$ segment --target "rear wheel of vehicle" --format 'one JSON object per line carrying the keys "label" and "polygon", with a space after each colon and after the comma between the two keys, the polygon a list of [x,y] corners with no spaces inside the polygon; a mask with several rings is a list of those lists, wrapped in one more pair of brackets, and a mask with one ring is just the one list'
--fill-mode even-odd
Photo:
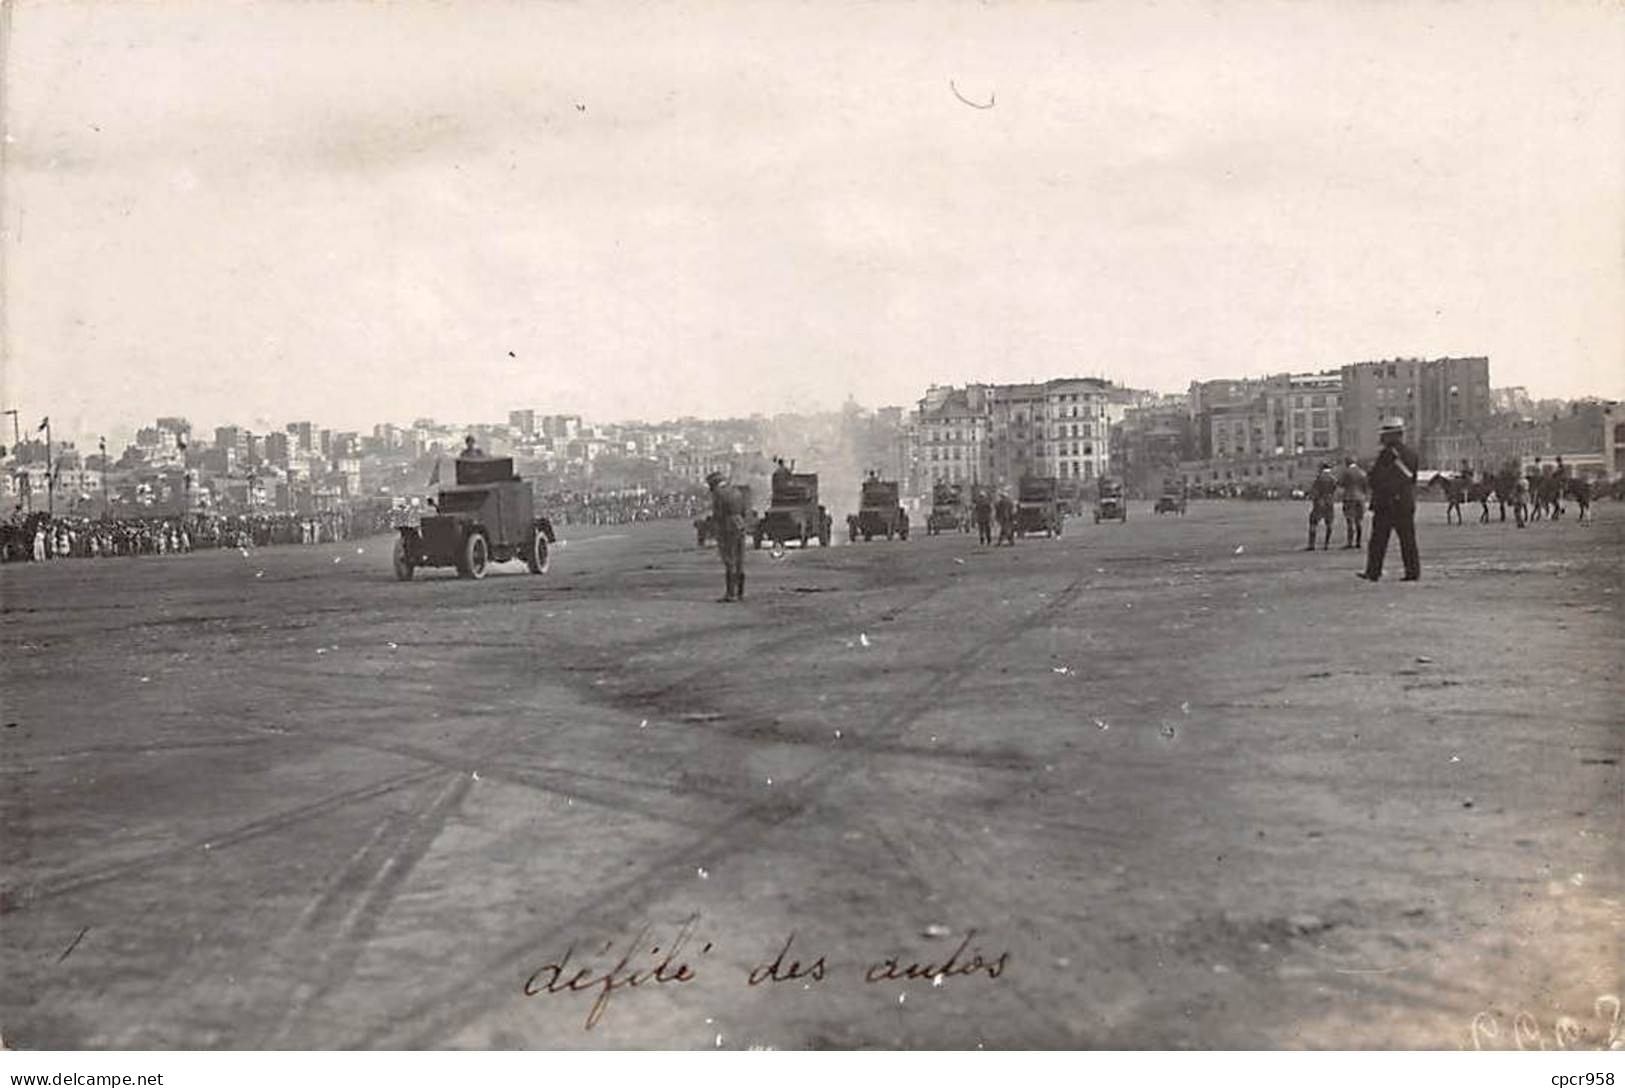
{"label": "rear wheel of vehicle", "polygon": [[543,574],[548,570],[550,563],[550,549],[546,534],[538,528],[533,530],[533,538],[530,548],[525,556],[528,568],[532,574]]}
{"label": "rear wheel of vehicle", "polygon": [[468,534],[458,561],[457,569],[460,576],[465,578],[480,579],[485,576],[489,560],[489,547],[484,531],[476,530]]}
{"label": "rear wheel of vehicle", "polygon": [[395,575],[399,581],[408,581],[412,579],[414,572],[414,566],[406,552],[405,539],[398,536],[394,544],[393,557],[393,566]]}

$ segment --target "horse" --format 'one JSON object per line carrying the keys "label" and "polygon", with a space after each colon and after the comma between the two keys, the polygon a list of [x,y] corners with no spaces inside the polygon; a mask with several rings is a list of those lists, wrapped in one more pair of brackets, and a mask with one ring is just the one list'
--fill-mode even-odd
{"label": "horse", "polygon": [[1588,523],[1592,520],[1590,510],[1593,494],[1592,482],[1586,477],[1575,477],[1567,481],[1566,495],[1575,501],[1577,509],[1577,523],[1582,524]]}
{"label": "horse", "polygon": [[1436,473],[1429,481],[1429,487],[1441,488],[1447,501],[1446,517],[1448,525],[1452,523],[1451,516],[1453,511],[1455,518],[1454,524],[1462,524],[1462,503],[1465,496],[1465,486],[1461,480],[1447,476],[1443,473]]}
{"label": "horse", "polygon": [[1489,499],[1495,489],[1492,481],[1488,475],[1484,475],[1474,478],[1470,483],[1467,496],[1468,500],[1479,504],[1481,511],[1479,521],[1480,525],[1490,522]]}

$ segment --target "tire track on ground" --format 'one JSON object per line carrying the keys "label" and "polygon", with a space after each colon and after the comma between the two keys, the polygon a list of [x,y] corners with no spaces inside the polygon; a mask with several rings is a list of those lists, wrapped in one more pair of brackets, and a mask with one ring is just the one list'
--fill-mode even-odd
{"label": "tire track on ground", "polygon": [[[518,992],[517,988],[496,994],[482,993],[481,982],[508,976],[516,963],[522,967],[542,949],[557,943],[589,918],[596,924],[625,920],[632,912],[643,909],[669,880],[709,862],[755,847],[773,831],[812,807],[838,780],[865,764],[866,752],[839,752],[774,790],[776,797],[739,808],[685,846],[665,850],[636,873],[597,892],[540,933],[518,940],[470,971],[463,972],[398,1013],[390,1014],[387,1025],[367,1031],[348,1044],[356,1049],[430,1048]],[[1070,606],[1082,589],[1087,576],[1080,574],[1033,612],[1003,624],[995,637],[981,639],[954,659],[946,680],[933,677],[927,684],[892,697],[869,734],[890,741],[937,705],[924,696],[940,695],[962,684],[975,660],[999,648],[1023,630]],[[949,586],[934,587],[926,599]]]}
{"label": "tire track on ground", "polygon": [[199,851],[231,846],[268,835],[356,804],[408,788],[441,772],[439,768],[419,768],[236,826],[218,835],[196,838],[184,844],[142,854],[125,860],[87,868],[35,883],[0,890],[0,914],[133,875],[196,855]]}

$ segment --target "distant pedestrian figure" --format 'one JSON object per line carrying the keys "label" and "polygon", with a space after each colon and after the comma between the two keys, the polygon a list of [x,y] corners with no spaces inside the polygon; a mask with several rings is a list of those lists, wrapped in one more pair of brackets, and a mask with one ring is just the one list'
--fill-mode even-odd
{"label": "distant pedestrian figure", "polygon": [[737,486],[724,486],[722,473],[713,471],[705,478],[712,497],[712,514],[718,537],[718,549],[725,571],[725,594],[720,603],[731,603],[743,600],[745,592],[744,559],[744,546],[746,519],[746,502],[743,491]]}
{"label": "distant pedestrian figure", "polygon": [[1343,496],[1342,505],[1346,528],[1346,538],[1345,549],[1359,549],[1363,542],[1363,521],[1369,492],[1367,476],[1355,457],[1350,456],[1346,460],[1345,468],[1339,478],[1339,485]]}
{"label": "distant pedestrian figure", "polygon": [[992,498],[986,490],[978,490],[975,494],[973,501],[973,515],[978,530],[979,544],[990,546],[993,542],[991,525],[993,517],[993,505]]}
{"label": "distant pedestrian figure", "polygon": [[478,446],[474,435],[467,435],[464,448],[459,454],[459,460],[482,460],[486,458],[486,453]]}
{"label": "distant pedestrian figure", "polygon": [[999,544],[1014,546],[1016,531],[1016,521],[1014,505],[1006,493],[1000,491],[993,511],[999,527]]}
{"label": "distant pedestrian figure", "polygon": [[1323,550],[1329,550],[1334,514],[1334,499],[1338,485],[1332,474],[1330,462],[1322,462],[1318,474],[1308,490],[1311,504],[1307,550],[1314,551],[1317,526],[1324,522]]}
{"label": "distant pedestrian figure", "polygon": [[1370,582],[1380,581],[1390,532],[1397,534],[1405,570],[1404,581],[1415,581],[1420,579],[1420,560],[1415,530],[1415,485],[1419,464],[1416,453],[1403,443],[1404,422],[1396,416],[1383,421],[1380,433],[1382,445],[1369,476],[1373,521],[1366,568],[1359,576]]}
{"label": "distant pedestrian figure", "polygon": [[1529,477],[1520,474],[1516,477],[1513,487],[1511,500],[1517,528],[1523,528],[1531,521],[1530,504],[1531,491]]}

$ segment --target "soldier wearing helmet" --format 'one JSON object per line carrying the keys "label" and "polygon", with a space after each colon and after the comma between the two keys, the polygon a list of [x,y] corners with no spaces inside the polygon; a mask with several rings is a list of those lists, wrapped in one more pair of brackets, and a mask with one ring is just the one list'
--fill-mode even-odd
{"label": "soldier wearing helmet", "polygon": [[1418,455],[1404,443],[1404,421],[1396,416],[1383,421],[1380,431],[1381,448],[1368,476],[1373,517],[1366,568],[1359,576],[1373,583],[1380,579],[1390,531],[1398,535],[1405,572],[1403,581],[1415,581],[1420,579],[1420,561],[1415,532],[1415,482],[1419,467]]}

